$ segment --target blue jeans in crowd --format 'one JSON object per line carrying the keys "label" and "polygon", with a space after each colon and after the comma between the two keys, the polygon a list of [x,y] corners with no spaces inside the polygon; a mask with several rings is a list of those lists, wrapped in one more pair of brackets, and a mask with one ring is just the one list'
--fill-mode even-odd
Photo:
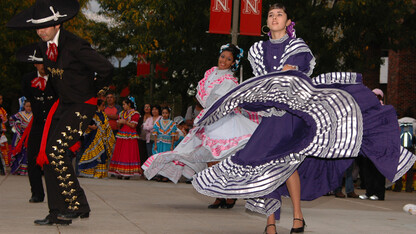
{"label": "blue jeans in crowd", "polygon": [[[350,167],[346,170],[345,175],[345,191],[347,194],[353,192],[354,192],[354,186],[352,174],[354,165],[354,163],[352,163]],[[334,192],[337,193],[342,191],[342,178],[341,180],[341,186],[337,188],[336,188]]]}

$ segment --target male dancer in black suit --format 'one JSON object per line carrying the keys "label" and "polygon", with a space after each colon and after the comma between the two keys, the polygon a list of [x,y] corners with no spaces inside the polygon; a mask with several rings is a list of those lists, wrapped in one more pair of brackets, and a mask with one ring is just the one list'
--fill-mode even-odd
{"label": "male dancer in black suit", "polygon": [[70,150],[87,128],[96,110],[96,100],[97,90],[101,93],[105,90],[104,84],[108,84],[111,79],[113,67],[109,61],[92,49],[89,43],[62,28],[62,23],[74,17],[79,12],[79,3],[75,0],[37,0],[34,5],[15,16],[6,25],[11,28],[30,28],[35,29],[42,42],[39,43],[44,62],[45,70],[49,75],[49,79],[58,97],[58,101],[52,106],[46,121],[39,154],[36,162],[43,166],[48,198],[49,214],[45,219],[35,220],[35,224],[46,225],[55,224],[55,217],[60,220],[71,220],[79,217],[84,218],[89,217],[90,208],[84,192],[79,183],[74,172]]}
{"label": "male dancer in black suit", "polygon": [[57,98],[48,79],[49,77],[44,70],[43,59],[40,53],[40,49],[36,43],[23,47],[17,52],[16,56],[19,61],[29,63],[33,63],[37,70],[38,71],[25,74],[22,79],[22,87],[23,95],[30,101],[33,114],[33,119],[30,128],[25,129],[30,132],[28,138],[28,155],[28,174],[32,195],[29,201],[32,203],[43,202],[45,194],[44,192],[42,180],[42,168],[35,163],[39,152],[45,122],[50,109]]}

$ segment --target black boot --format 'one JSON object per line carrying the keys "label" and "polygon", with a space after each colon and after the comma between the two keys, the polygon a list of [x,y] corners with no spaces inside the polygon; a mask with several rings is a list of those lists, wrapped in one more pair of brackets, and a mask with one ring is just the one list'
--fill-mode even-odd
{"label": "black boot", "polygon": [[207,207],[210,209],[216,209],[220,207],[220,206],[222,207],[225,203],[225,199],[221,198],[216,198],[215,202]]}

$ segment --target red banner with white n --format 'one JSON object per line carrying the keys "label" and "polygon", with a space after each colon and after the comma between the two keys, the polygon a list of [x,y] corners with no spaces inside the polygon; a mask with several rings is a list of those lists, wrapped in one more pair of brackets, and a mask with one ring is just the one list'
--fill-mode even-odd
{"label": "red banner with white n", "polygon": [[232,0],[211,0],[210,14],[210,18],[209,33],[228,34],[230,34],[231,27],[232,9]]}
{"label": "red banner with white n", "polygon": [[242,0],[241,2],[240,21],[240,35],[259,36],[261,35],[261,18],[262,4],[262,0]]}

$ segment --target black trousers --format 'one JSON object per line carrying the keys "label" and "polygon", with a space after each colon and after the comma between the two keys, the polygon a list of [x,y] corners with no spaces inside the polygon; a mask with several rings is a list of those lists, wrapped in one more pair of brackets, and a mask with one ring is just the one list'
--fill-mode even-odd
{"label": "black trousers", "polygon": [[39,152],[41,141],[44,124],[42,120],[42,122],[33,122],[31,130],[29,135],[28,142],[28,151],[27,155],[28,165],[28,175],[31,188],[32,197],[36,197],[42,199],[43,199],[45,195],[43,187],[42,176],[42,168],[38,165],[36,163],[37,156]]}
{"label": "black trousers", "polygon": [[367,158],[363,157],[362,160],[362,166],[360,167],[360,171],[362,170],[364,174],[365,178],[366,196],[371,197],[369,196],[376,195],[380,200],[384,200],[385,196],[385,178],[379,171],[371,161]]}
{"label": "black trousers", "polygon": [[138,144],[139,148],[140,158],[141,165],[143,165],[146,161],[148,158],[148,156],[146,144],[146,140],[138,139]]}
{"label": "black trousers", "polygon": [[96,106],[84,103],[78,104],[64,104],[60,103],[53,117],[50,128],[45,151],[50,163],[43,166],[47,191],[50,214],[54,215],[59,213],[63,214],[73,212],[89,212],[90,208],[86,197],[84,191],[81,187],[76,176],[72,163],[72,153],[69,152],[69,148],[75,144],[83,133],[87,128],[96,110]]}

